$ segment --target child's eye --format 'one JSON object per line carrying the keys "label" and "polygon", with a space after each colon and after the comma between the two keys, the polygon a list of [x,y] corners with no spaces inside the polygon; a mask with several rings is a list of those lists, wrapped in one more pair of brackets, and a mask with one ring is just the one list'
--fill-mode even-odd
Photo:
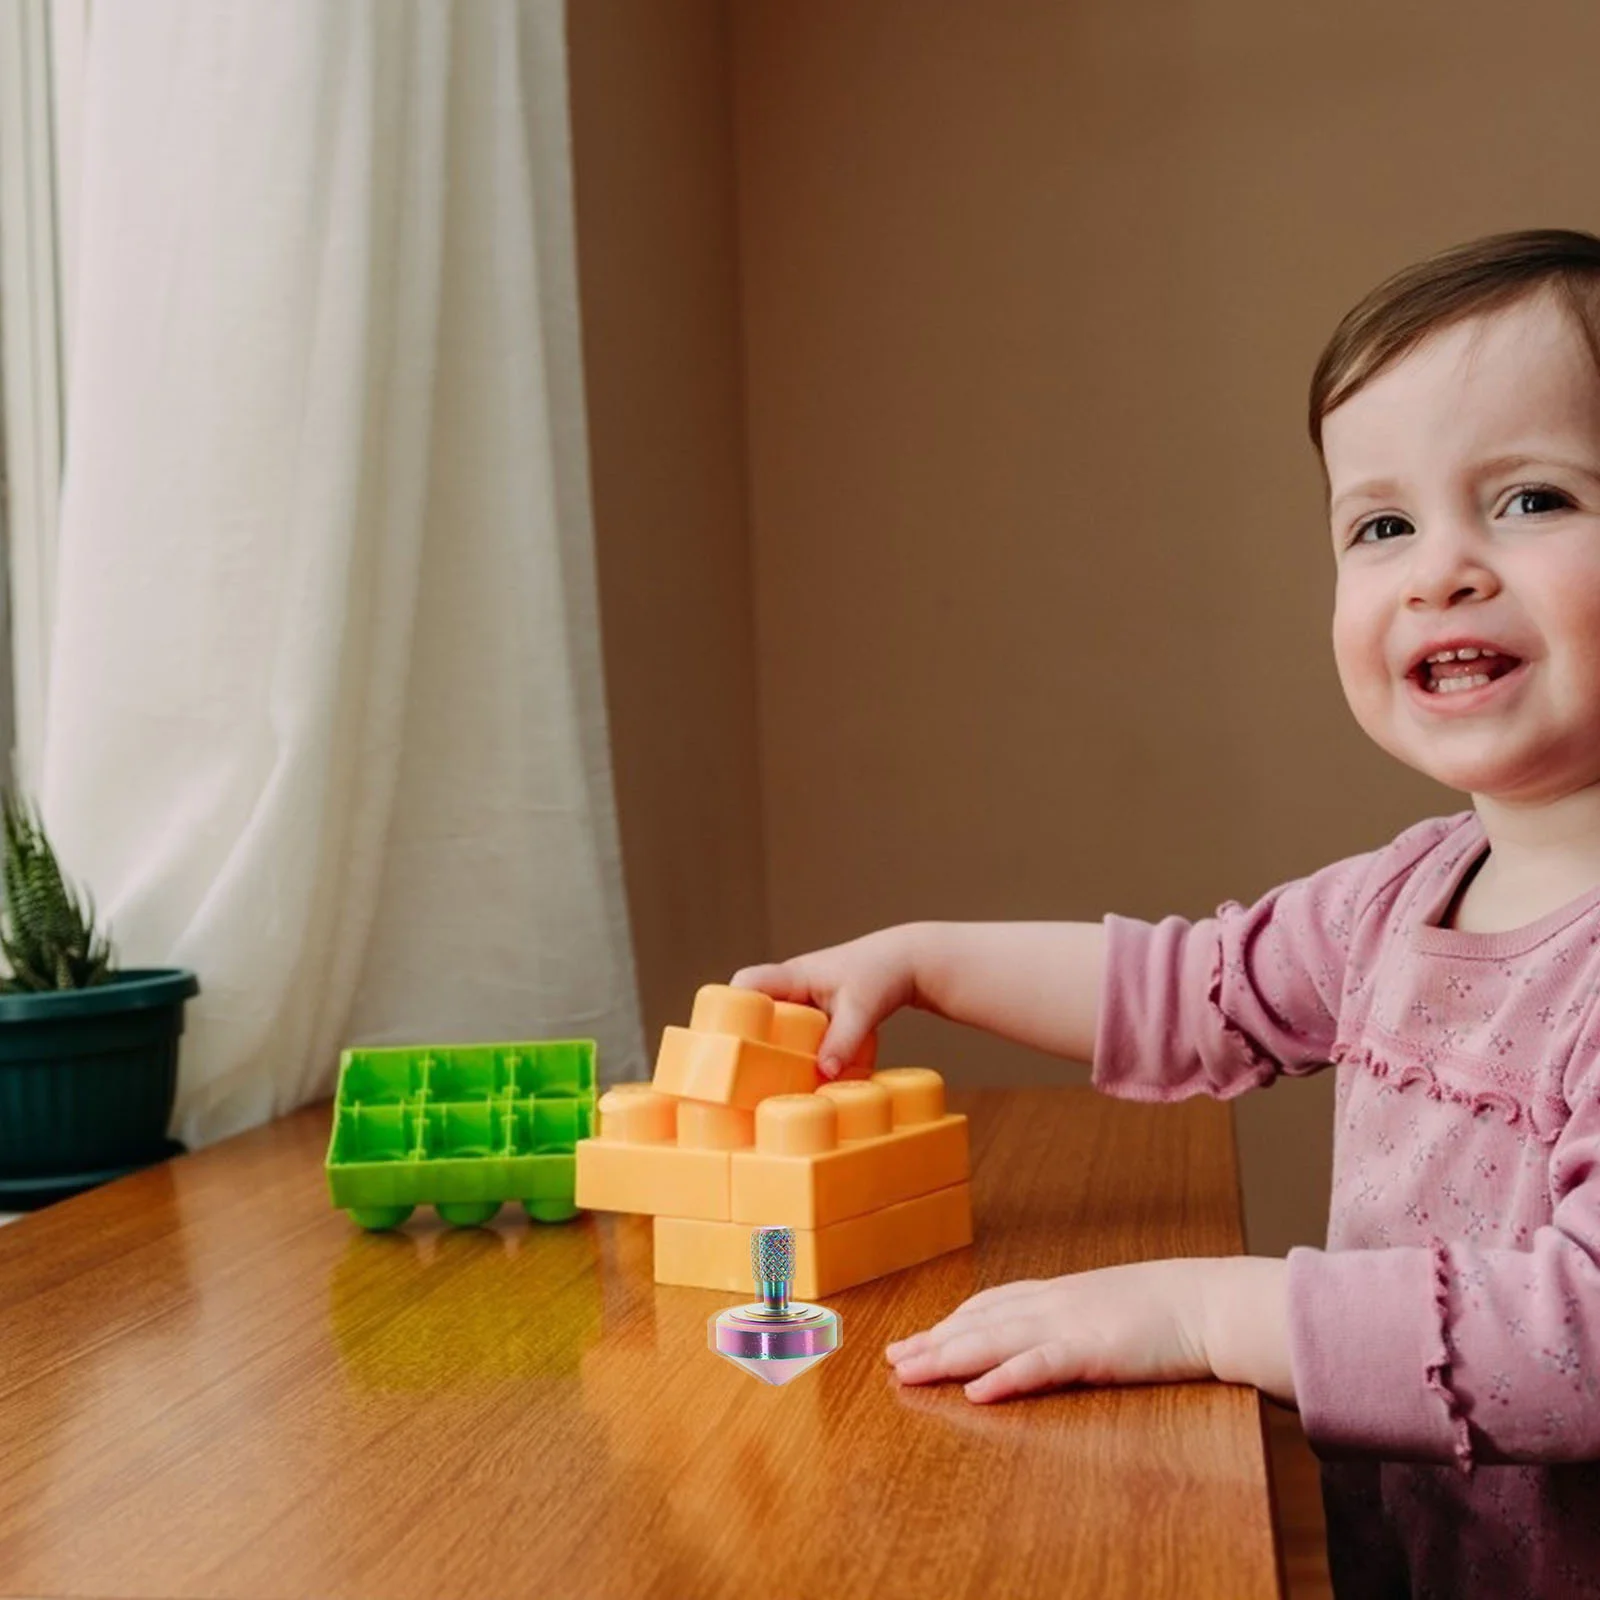
{"label": "child's eye", "polygon": [[[1388,535],[1384,530],[1411,531],[1411,525],[1405,518],[1392,514],[1383,514],[1367,520],[1359,525],[1351,543],[1385,542]],[[1369,531],[1374,531],[1375,537],[1370,540],[1365,537]]]}
{"label": "child's eye", "polygon": [[[1570,497],[1561,491],[1543,486],[1531,486],[1515,490],[1506,508],[1507,512],[1511,512],[1520,505],[1524,507],[1517,515],[1536,515],[1541,512],[1573,505]],[[1542,501],[1548,503],[1530,507],[1524,504],[1529,501]]]}

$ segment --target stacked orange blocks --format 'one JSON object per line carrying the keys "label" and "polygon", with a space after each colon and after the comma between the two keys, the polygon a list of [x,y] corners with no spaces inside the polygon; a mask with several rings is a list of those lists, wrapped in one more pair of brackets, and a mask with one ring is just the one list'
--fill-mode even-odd
{"label": "stacked orange blocks", "polygon": [[751,1291],[749,1238],[752,1227],[788,1225],[796,1231],[795,1297],[818,1298],[968,1245],[972,1239],[967,1118],[945,1112],[943,1079],[930,1069],[896,1068],[834,1081],[822,1078],[815,1057],[828,1023],[824,1012],[715,984],[698,991],[689,1028],[666,1027],[651,1085],[618,1085],[599,1099],[599,1134],[576,1145],[576,1203],[580,1208],[649,1214],[653,1216],[656,1282],[737,1292]]}

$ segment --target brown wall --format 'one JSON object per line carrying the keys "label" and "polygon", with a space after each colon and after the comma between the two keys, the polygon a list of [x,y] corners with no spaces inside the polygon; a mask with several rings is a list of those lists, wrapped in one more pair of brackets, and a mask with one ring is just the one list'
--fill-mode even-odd
{"label": "brown wall", "polygon": [[[1412,819],[1468,805],[1370,746],[1343,705],[1328,644],[1333,571],[1302,414],[1309,368],[1340,312],[1381,275],[1431,248],[1499,227],[1600,223],[1592,62],[1600,58],[1600,14],[1572,6],[1492,7],[1127,7],[1108,0],[946,6],[904,0],[736,0],[722,33],[707,3],[573,6],[576,140],[602,578],[629,880],[652,1029],[769,919],[736,961],[797,950],[907,917],[1197,916],[1386,839]],[[1332,1088],[1326,1074],[1237,1102],[1251,1247],[1266,1252],[1322,1237]],[[687,739],[713,679],[731,728],[720,758],[741,775],[738,851],[709,840],[692,797],[659,781],[662,751]],[[886,1052],[974,1082],[1083,1074],[927,1019],[893,1023]],[[760,839],[766,898],[724,918],[696,901],[684,878],[703,851],[719,898]],[[695,590],[705,636],[664,657],[656,583]],[[692,457],[669,515],[637,484],[637,448]],[[617,217],[621,168],[649,173],[643,216]],[[752,645],[734,576],[738,537],[751,551]],[[724,678],[753,659],[759,682],[754,710]],[[742,751],[759,742],[760,821]],[[712,300],[739,287],[732,322],[715,319]],[[742,406],[748,502],[741,502],[737,402]],[[731,94],[731,149],[718,143]]]}
{"label": "brown wall", "polygon": [[647,1047],[667,1021],[680,1021],[696,986],[724,979],[767,943],[745,461],[727,25],[718,0],[583,0],[568,9],[576,211],[598,575],[618,811]]}

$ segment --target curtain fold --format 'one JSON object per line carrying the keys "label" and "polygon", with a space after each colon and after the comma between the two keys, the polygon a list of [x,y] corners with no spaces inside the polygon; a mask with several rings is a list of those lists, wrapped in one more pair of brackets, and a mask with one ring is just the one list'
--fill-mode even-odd
{"label": "curtain fold", "polygon": [[596,1037],[606,1081],[641,1076],[644,1064],[609,766],[586,463],[560,8],[531,1],[144,0],[94,9],[86,43],[72,293],[65,466],[44,744],[33,783],[69,873],[89,887],[127,965],[184,964],[200,972],[204,994],[191,1005],[175,1132],[201,1144],[330,1092],[339,1049],[351,1043]]}

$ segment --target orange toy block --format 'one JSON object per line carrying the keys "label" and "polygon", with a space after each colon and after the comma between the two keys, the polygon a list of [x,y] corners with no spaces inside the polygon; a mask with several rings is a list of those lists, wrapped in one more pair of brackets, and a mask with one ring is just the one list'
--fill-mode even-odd
{"label": "orange toy block", "polygon": [[926,1068],[896,1068],[875,1074],[871,1080],[828,1083],[813,1094],[776,1096],[762,1101],[754,1111],[755,1149],[735,1150],[731,1158],[731,1221],[817,1230],[967,1181],[970,1171],[967,1118],[945,1113],[942,1078]]}
{"label": "orange toy block", "polygon": [[[796,1298],[812,1301],[969,1245],[973,1238],[970,1185],[964,1182],[816,1230],[798,1229],[795,1233],[795,1275],[791,1291]],[[750,1225],[659,1216],[653,1222],[656,1283],[748,1294],[752,1291],[750,1260]]]}
{"label": "orange toy block", "polygon": [[771,1095],[807,1093],[817,1084],[816,1051],[828,1023],[825,1014],[813,1008],[775,1001],[759,992],[709,984],[698,990],[689,1027],[665,1027],[652,1085],[663,1094],[749,1110]]}
{"label": "orange toy block", "polygon": [[576,1142],[575,1204],[582,1209],[654,1214],[669,1213],[680,1217],[719,1220],[731,1217],[729,1138],[739,1138],[743,1131],[736,1121],[740,1114],[723,1106],[701,1107],[674,1100],[645,1085],[622,1085],[606,1092],[598,1102],[599,1135]]}

